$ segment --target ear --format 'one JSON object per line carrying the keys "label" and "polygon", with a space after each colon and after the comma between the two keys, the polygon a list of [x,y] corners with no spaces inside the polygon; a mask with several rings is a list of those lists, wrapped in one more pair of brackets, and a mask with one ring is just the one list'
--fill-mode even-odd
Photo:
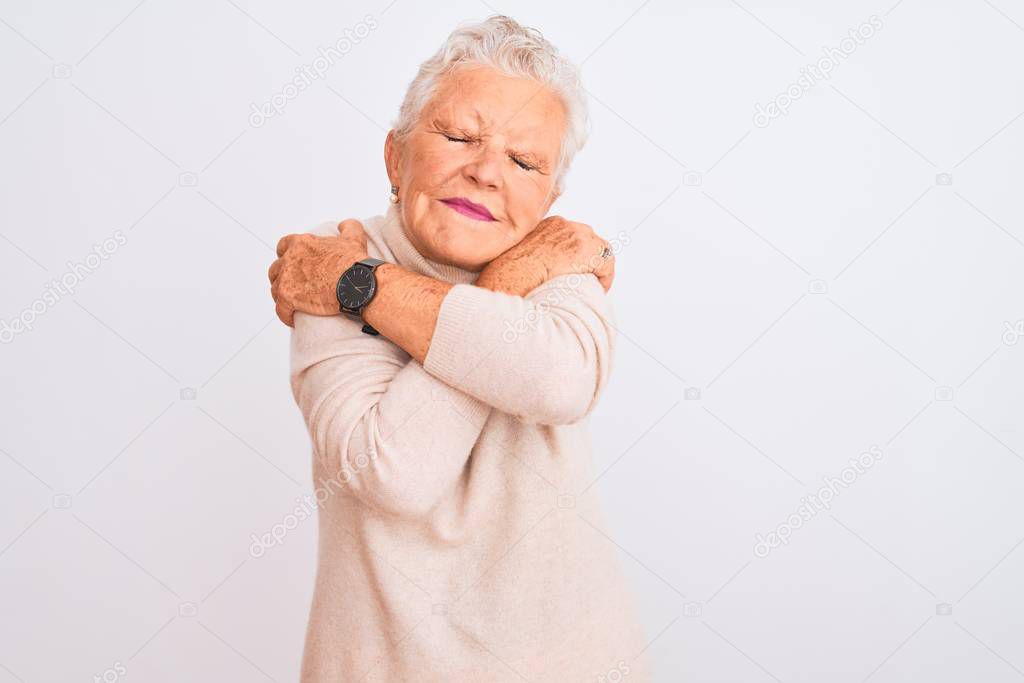
{"label": "ear", "polygon": [[391,129],[386,136],[384,154],[386,169],[389,179],[392,185],[400,185],[400,176],[399,172],[401,156],[400,151],[400,145],[395,140],[395,130]]}

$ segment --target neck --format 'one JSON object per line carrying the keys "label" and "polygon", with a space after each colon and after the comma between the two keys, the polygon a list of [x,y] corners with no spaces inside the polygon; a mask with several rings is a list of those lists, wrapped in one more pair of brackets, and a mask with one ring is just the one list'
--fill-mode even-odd
{"label": "neck", "polygon": [[401,210],[399,204],[389,204],[381,229],[383,238],[393,253],[398,264],[420,274],[454,284],[463,283],[472,284],[480,274],[457,266],[438,262],[424,256],[417,250],[408,237]]}

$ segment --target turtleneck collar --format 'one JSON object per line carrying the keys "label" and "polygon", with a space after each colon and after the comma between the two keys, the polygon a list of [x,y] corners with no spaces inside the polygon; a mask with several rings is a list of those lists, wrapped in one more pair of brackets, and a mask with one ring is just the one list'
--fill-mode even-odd
{"label": "turtleneck collar", "polygon": [[423,275],[455,284],[463,283],[472,284],[480,274],[454,265],[440,263],[429,259],[419,253],[407,236],[399,205],[389,203],[380,230],[382,238],[393,254],[398,264]]}

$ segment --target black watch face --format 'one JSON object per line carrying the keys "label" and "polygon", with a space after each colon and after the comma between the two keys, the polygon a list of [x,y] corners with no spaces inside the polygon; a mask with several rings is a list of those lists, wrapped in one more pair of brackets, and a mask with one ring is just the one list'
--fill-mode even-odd
{"label": "black watch face", "polygon": [[339,283],[337,292],[339,303],[347,308],[357,309],[367,303],[374,293],[375,281],[371,270],[363,266],[359,266],[348,269]]}

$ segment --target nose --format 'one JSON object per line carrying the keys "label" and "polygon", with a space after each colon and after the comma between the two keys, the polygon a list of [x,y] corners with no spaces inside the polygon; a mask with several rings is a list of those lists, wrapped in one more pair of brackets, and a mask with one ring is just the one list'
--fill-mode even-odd
{"label": "nose", "polygon": [[488,148],[482,148],[474,160],[464,166],[464,173],[467,179],[482,189],[492,190],[501,188],[503,182],[502,159],[501,153]]}

